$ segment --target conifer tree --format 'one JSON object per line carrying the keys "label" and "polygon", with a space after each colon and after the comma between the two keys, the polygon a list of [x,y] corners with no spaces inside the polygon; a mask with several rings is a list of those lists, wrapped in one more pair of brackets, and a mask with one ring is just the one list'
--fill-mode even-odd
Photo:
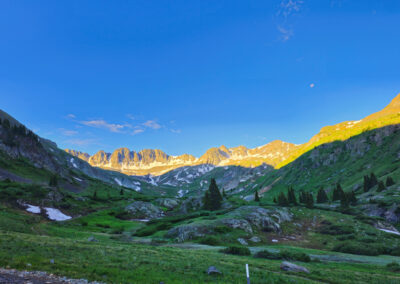
{"label": "conifer tree", "polygon": [[328,198],[328,197],[324,189],[322,188],[320,188],[317,195],[317,203],[324,203],[329,201]]}
{"label": "conifer tree", "polygon": [[300,191],[299,197],[299,201],[301,204],[305,204],[306,202],[305,193],[302,189],[302,191]]}
{"label": "conifer tree", "polygon": [[287,196],[288,203],[293,205],[297,205],[297,202],[293,187],[289,187],[288,189]]}
{"label": "conifer tree", "polygon": [[211,210],[211,206],[210,199],[209,191],[207,190],[205,193],[205,195],[203,201],[203,205],[204,203],[203,208],[205,210]]}
{"label": "conifer tree", "polygon": [[284,193],[282,192],[281,192],[278,197],[278,205],[283,206],[288,206],[288,201]]}
{"label": "conifer tree", "polygon": [[307,208],[313,208],[314,206],[314,199],[312,193],[308,192],[305,195],[305,204]]}
{"label": "conifer tree", "polygon": [[11,128],[10,121],[8,119],[4,119],[2,123],[3,127],[7,129],[10,129]]}
{"label": "conifer tree", "polygon": [[352,192],[348,193],[348,197],[347,198],[350,204],[354,206],[355,204],[356,206],[357,200],[357,199],[354,191],[350,191]]}
{"label": "conifer tree", "polygon": [[222,197],[215,180],[216,179],[212,178],[210,184],[209,188],[205,195],[204,200],[204,209],[209,210],[216,210],[220,209],[222,200]]}
{"label": "conifer tree", "polygon": [[97,190],[95,190],[93,194],[93,199],[96,200],[97,198]]}
{"label": "conifer tree", "polygon": [[389,187],[395,184],[395,183],[392,177],[388,176],[390,177],[387,177],[386,182],[386,187]]}
{"label": "conifer tree", "polygon": [[341,200],[341,199],[344,194],[343,190],[340,184],[338,183],[336,187],[333,192],[332,201],[334,201]]}
{"label": "conifer tree", "polygon": [[275,203],[276,205],[277,201],[275,196],[273,199],[273,203]]}
{"label": "conifer tree", "polygon": [[57,187],[58,185],[58,179],[56,174],[53,174],[50,178],[49,182],[49,186],[53,187]]}
{"label": "conifer tree", "polygon": [[120,194],[120,195],[124,195],[123,187],[122,189],[121,187]]}
{"label": "conifer tree", "polygon": [[222,195],[225,199],[227,196],[225,190],[226,189],[223,189],[222,194]]}
{"label": "conifer tree", "polygon": [[257,202],[261,201],[260,200],[258,193],[258,191],[255,191],[255,196],[254,200]]}
{"label": "conifer tree", "polygon": [[342,194],[341,199],[340,197],[340,201],[341,207],[346,208],[350,207],[349,206],[349,202],[348,195],[346,192],[346,194]]}
{"label": "conifer tree", "polygon": [[365,175],[364,177],[364,181],[363,186],[364,192],[368,192],[370,188],[370,180],[368,175]]}
{"label": "conifer tree", "polygon": [[370,174],[370,188],[371,188],[378,184],[378,180],[373,172]]}
{"label": "conifer tree", "polygon": [[378,186],[377,192],[378,191],[379,192],[383,192],[381,191],[385,190],[385,186],[383,182],[384,181],[379,181]]}

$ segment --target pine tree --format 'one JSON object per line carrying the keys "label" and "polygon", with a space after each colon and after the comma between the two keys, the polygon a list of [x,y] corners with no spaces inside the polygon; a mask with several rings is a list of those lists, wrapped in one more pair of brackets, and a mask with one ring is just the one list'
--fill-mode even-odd
{"label": "pine tree", "polygon": [[364,192],[368,192],[371,187],[370,184],[370,180],[368,176],[369,175],[365,175],[364,177],[364,181],[363,186]]}
{"label": "pine tree", "polygon": [[222,194],[223,197],[226,198],[227,198],[227,196],[225,190],[226,189],[223,189]]}
{"label": "pine tree", "polygon": [[306,198],[305,202],[306,200],[305,204],[307,208],[313,208],[314,206],[314,199],[312,194],[308,192],[308,193],[305,194],[305,200]]}
{"label": "pine tree", "polygon": [[355,204],[356,206],[357,200],[357,199],[354,191],[350,191],[352,192],[348,193],[348,197],[347,198],[350,204],[354,206]]}
{"label": "pine tree", "polygon": [[53,187],[57,187],[58,185],[58,179],[56,174],[53,174],[50,178],[49,182],[49,186]]}
{"label": "pine tree", "polygon": [[343,190],[340,184],[338,183],[336,187],[333,192],[332,201],[334,201],[341,200],[341,199],[344,194]]}
{"label": "pine tree", "polygon": [[209,210],[216,210],[220,209],[222,200],[222,197],[215,180],[216,179],[212,178],[210,184],[209,188],[205,195],[204,200],[204,209]]}
{"label": "pine tree", "polygon": [[284,193],[282,192],[281,192],[278,197],[278,205],[283,206],[288,206],[288,201]]}
{"label": "pine tree", "polygon": [[254,200],[257,202],[261,201],[260,200],[258,193],[258,191],[255,191],[255,196]]}
{"label": "pine tree", "polygon": [[273,199],[273,203],[275,203],[276,205],[277,201],[275,197]]}
{"label": "pine tree", "polygon": [[305,204],[306,202],[305,193],[302,189],[302,191],[300,191],[299,197],[299,201],[301,204]]}
{"label": "pine tree", "polygon": [[289,204],[297,205],[297,202],[293,187],[289,187],[287,193],[287,199]]}
{"label": "pine tree", "polygon": [[2,123],[3,127],[6,129],[10,129],[11,128],[10,121],[8,119],[4,119]]}
{"label": "pine tree", "polygon": [[204,203],[203,208],[205,210],[211,210],[211,206],[210,199],[209,191],[207,190],[205,193],[205,195],[203,199],[203,205]]}
{"label": "pine tree", "polygon": [[324,203],[329,201],[328,197],[324,189],[323,191],[323,188],[320,188],[317,195],[317,203]]}
{"label": "pine tree", "polygon": [[383,182],[384,181],[379,181],[378,186],[377,192],[378,191],[379,192],[383,192],[381,191],[385,190],[385,186]]}
{"label": "pine tree", "polygon": [[120,193],[120,195],[124,195],[124,191],[123,188],[121,188]]}
{"label": "pine tree", "polygon": [[371,188],[378,184],[378,180],[373,172],[370,174],[370,188]]}
{"label": "pine tree", "polygon": [[388,176],[390,177],[387,177],[386,182],[386,187],[389,187],[395,184],[395,183],[392,177]]}
{"label": "pine tree", "polygon": [[346,208],[350,207],[349,206],[349,202],[348,195],[346,192],[346,194],[342,194],[340,201],[341,205],[341,207]]}

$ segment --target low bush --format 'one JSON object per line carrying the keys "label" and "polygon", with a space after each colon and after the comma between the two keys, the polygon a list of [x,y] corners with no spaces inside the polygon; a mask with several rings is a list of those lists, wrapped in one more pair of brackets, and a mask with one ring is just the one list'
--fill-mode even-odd
{"label": "low bush", "polygon": [[335,235],[342,235],[351,234],[355,233],[354,228],[348,225],[340,225],[333,224],[329,225],[325,225],[319,228],[319,232],[322,234]]}
{"label": "low bush", "polygon": [[199,243],[207,245],[216,246],[221,245],[221,241],[217,238],[213,236],[209,236],[199,239]]}
{"label": "low bush", "polygon": [[395,262],[393,262],[388,264],[387,263],[386,267],[389,271],[396,272],[400,272],[400,267],[399,263]]}
{"label": "low bush", "polygon": [[367,243],[351,242],[344,242],[339,244],[338,244],[333,248],[333,252],[334,251],[359,255],[376,256],[382,254],[388,254],[392,251],[385,246],[381,244],[371,244]]}
{"label": "low bush", "polygon": [[218,226],[214,228],[214,232],[217,233],[223,234],[228,233],[233,231],[233,228],[226,226],[222,225],[224,226]]}
{"label": "low bush", "polygon": [[296,252],[284,250],[280,251],[282,252],[276,253],[270,252],[266,250],[264,250],[259,252],[254,256],[258,258],[263,258],[276,260],[279,259],[293,261],[310,262],[311,258],[307,254],[300,252]]}
{"label": "low bush", "polygon": [[122,234],[124,232],[124,228],[122,227],[119,227],[112,229],[111,233],[114,234]]}
{"label": "low bush", "polygon": [[220,250],[220,252],[228,254],[236,255],[240,255],[245,256],[251,255],[251,254],[250,250],[246,247],[234,246],[230,246],[224,249]]}

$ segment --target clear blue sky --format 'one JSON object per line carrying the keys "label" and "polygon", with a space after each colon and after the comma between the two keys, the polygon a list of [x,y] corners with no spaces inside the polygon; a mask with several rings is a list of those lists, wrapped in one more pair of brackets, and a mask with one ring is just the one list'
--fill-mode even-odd
{"label": "clear blue sky", "polygon": [[29,1],[1,0],[0,5],[0,108],[10,113],[42,136],[53,140],[61,147],[82,150],[92,154],[101,148],[108,151],[124,146],[134,150],[157,147],[173,155],[189,153],[199,156],[209,147],[222,145],[255,147],[276,139],[297,143],[304,143],[323,126],[347,120],[357,120],[384,107],[400,90],[400,1],[330,0],[194,1]]}

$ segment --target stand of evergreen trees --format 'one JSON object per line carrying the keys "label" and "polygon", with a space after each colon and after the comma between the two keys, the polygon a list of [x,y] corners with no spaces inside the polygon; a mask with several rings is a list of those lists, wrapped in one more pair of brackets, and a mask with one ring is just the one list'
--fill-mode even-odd
{"label": "stand of evergreen trees", "polygon": [[49,182],[49,186],[53,187],[57,187],[58,185],[58,178],[56,174],[53,174],[50,178]]}
{"label": "stand of evergreen trees", "polygon": [[205,195],[203,201],[204,203],[203,208],[206,210],[210,210],[212,211],[217,210],[221,208],[223,198],[221,194],[214,178],[212,178],[210,182],[210,184],[209,188],[205,193]]}
{"label": "stand of evergreen trees", "polygon": [[378,184],[378,180],[373,172],[372,174],[371,172],[370,176],[366,175],[364,177],[364,182],[363,186],[364,192],[367,192],[372,188]]}

